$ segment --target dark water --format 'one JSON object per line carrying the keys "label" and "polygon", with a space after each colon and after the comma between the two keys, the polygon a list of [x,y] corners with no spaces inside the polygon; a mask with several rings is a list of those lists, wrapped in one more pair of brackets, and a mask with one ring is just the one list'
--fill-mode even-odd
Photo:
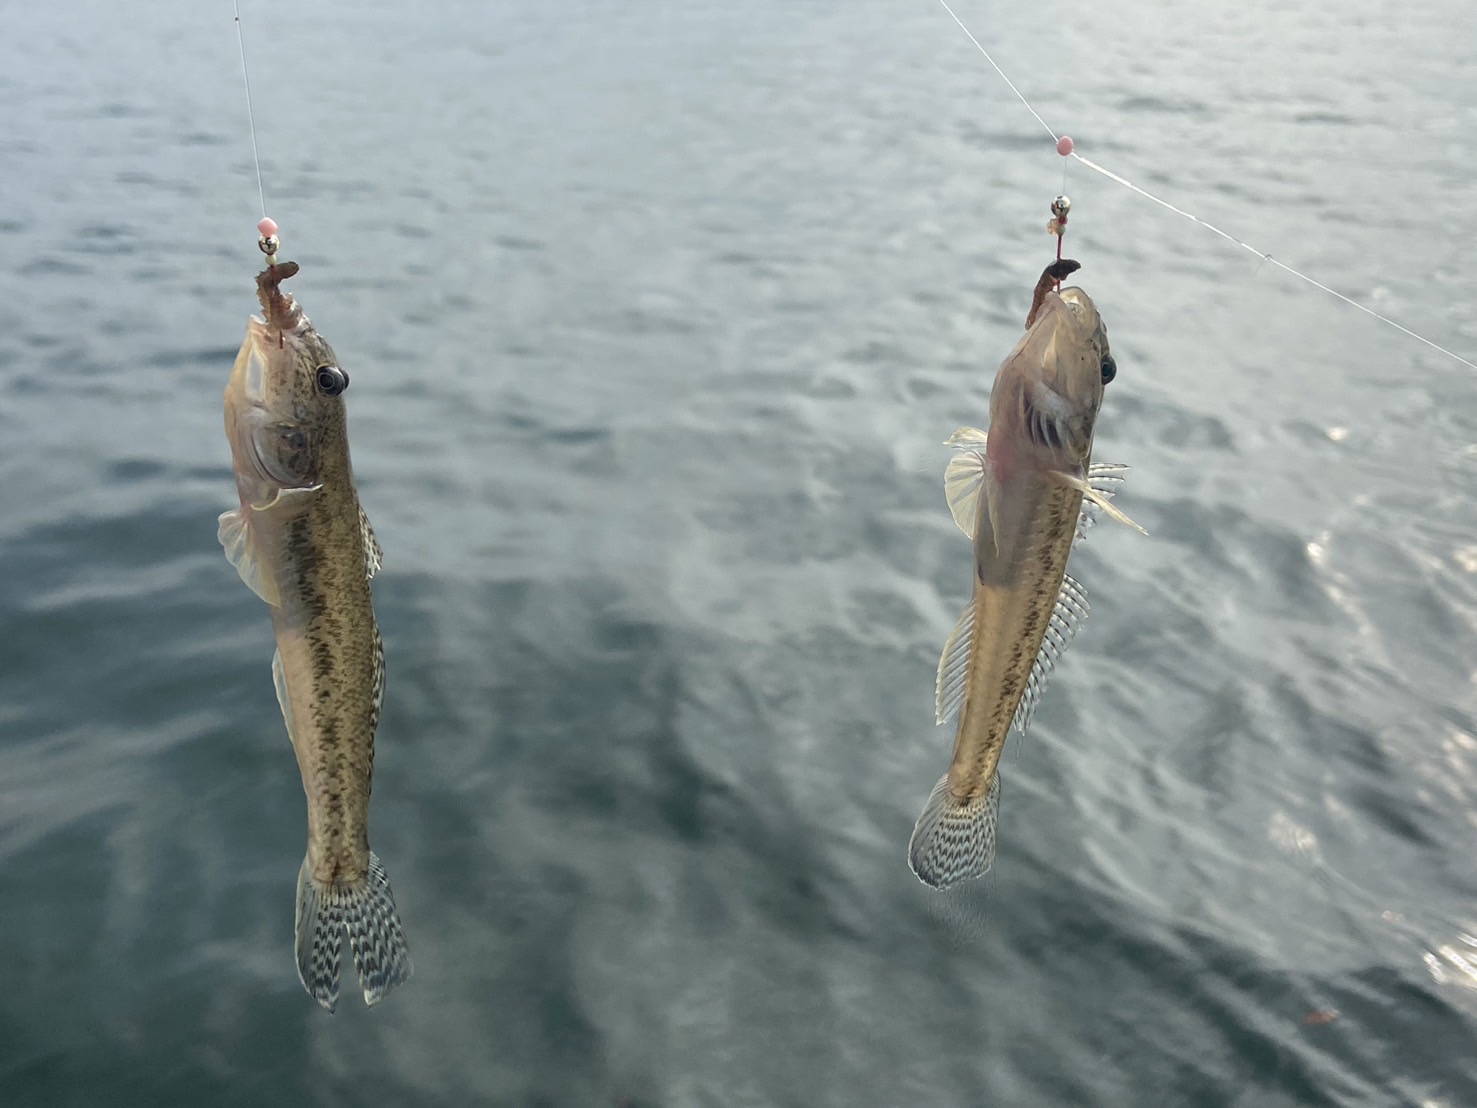
{"label": "dark water", "polygon": [[[375,778],[374,842],[395,880],[417,976],[372,1013],[351,996],[328,1018],[302,992],[291,962],[292,889],[306,834],[301,788],[271,689],[269,620],[217,549],[214,518],[234,501],[219,399],[254,296],[256,198],[229,3],[0,5],[0,724],[0,1105],[1474,1105],[1477,1094],[1477,375],[1076,166],[1070,248],[1109,325],[1120,370],[1099,423],[1097,456],[1134,467],[1121,503],[1153,536],[1104,525],[1073,558],[1094,608],[1023,741],[1007,750],[997,869],[966,893],[933,897],[908,873],[903,845],[951,741],[931,724],[934,663],[967,589],[968,553],[943,504],[944,437],[985,419],[988,390],[1051,246],[1042,229],[1061,168],[1040,131],[937,4],[922,0],[508,3],[247,5],[268,204],[303,271],[294,289],[352,374],[351,425],[362,496],[387,555],[375,588],[390,672]],[[965,0],[959,9],[1050,120],[1097,160],[1471,357],[1477,348],[1477,276],[1468,257],[1477,192],[1477,99],[1465,3],[1163,4],[997,5]]]}

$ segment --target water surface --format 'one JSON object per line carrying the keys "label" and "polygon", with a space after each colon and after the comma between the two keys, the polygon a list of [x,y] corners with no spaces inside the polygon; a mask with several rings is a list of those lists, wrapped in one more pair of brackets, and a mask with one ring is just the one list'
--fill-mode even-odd
{"label": "water surface", "polygon": [[[0,50],[0,442],[0,935],[10,956],[0,1003],[0,1102],[21,1104],[1034,1105],[1477,1104],[1477,668],[1477,375],[1077,166],[1068,246],[1108,324],[1120,371],[1099,421],[1097,457],[1134,467],[1121,502],[1153,538],[1104,524],[1073,557],[1094,608],[1023,740],[1007,750],[997,869],[975,887],[940,898],[908,873],[904,844],[951,742],[931,721],[934,664],[968,588],[968,546],[951,524],[940,486],[949,432],[985,420],[990,385],[1052,246],[1042,229],[1062,171],[1045,135],[937,4],[891,0],[713,3],[249,4],[245,10],[268,204],[301,271],[293,289],[352,374],[351,429],[362,497],[387,555],[374,589],[389,660],[372,821],[416,958],[415,980],[371,1012],[349,995],[330,1019],[304,995],[291,964],[292,897],[305,831],[301,788],[270,686],[270,623],[216,547],[215,516],[234,502],[219,399],[254,296],[256,193],[229,5],[77,3],[10,7]],[[1123,0],[1059,10],[965,2],[957,9],[1048,119],[1094,159],[1470,357],[1477,346],[1477,279],[1461,248],[1477,197],[1477,94],[1457,2],[1175,8]]]}

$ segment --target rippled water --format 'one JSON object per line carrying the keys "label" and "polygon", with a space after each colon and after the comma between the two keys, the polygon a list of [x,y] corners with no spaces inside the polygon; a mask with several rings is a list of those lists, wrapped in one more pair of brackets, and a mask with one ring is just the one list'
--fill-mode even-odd
{"label": "rippled water", "polygon": [[[271,691],[267,615],[219,554],[214,517],[234,501],[219,398],[253,298],[255,191],[229,4],[8,4],[0,58],[0,617],[0,1104],[1036,1105],[1477,1104],[1477,375],[1075,165],[1070,249],[1110,328],[1120,371],[1099,422],[1097,456],[1134,467],[1121,502],[1153,538],[1103,525],[1073,557],[1094,611],[1005,768],[1001,854],[991,877],[962,893],[934,897],[908,873],[903,845],[950,744],[930,720],[936,655],[967,590],[968,552],[942,501],[943,438],[984,418],[993,370],[1012,344],[1050,244],[1041,229],[1061,171],[1042,132],[936,3],[889,1],[647,2],[246,5],[268,204],[302,270],[294,290],[352,373],[351,427],[362,496],[387,555],[374,589],[390,667],[375,777],[374,844],[394,877],[417,976],[372,1013],[349,998],[330,1019],[300,989],[291,962],[292,894],[304,839],[303,794]],[[1477,86],[1460,2],[1166,7],[1128,0],[1057,8],[962,1],[957,8],[1044,114],[1089,156],[1470,357],[1477,348],[1477,278],[1464,249],[1477,196]]]}

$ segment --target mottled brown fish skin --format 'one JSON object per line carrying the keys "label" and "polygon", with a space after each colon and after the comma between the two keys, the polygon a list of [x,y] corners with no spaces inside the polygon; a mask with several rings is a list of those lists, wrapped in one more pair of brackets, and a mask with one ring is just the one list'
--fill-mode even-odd
{"label": "mottled brown fish skin", "polygon": [[975,459],[946,470],[945,489],[956,519],[974,541],[974,567],[969,604],[946,645],[936,688],[936,709],[941,719],[956,707],[959,713],[950,765],[924,805],[909,843],[909,864],[921,881],[939,889],[986,872],[993,861],[1000,792],[998,767],[1005,741],[1016,722],[1063,591],[1068,556],[1075,540],[1088,478],[1094,428],[1106,380],[1115,373],[1103,324],[1090,298],[1081,289],[1050,290],[1055,274],[1049,269],[1038,285],[1026,333],[1002,363],[991,392],[989,432],[962,428],[949,442],[984,443],[960,457]]}
{"label": "mottled brown fish skin", "polygon": [[378,567],[379,549],[360,506],[353,480],[343,393],[348,381],[330,347],[279,283],[298,271],[291,262],[271,266],[257,278],[264,318],[251,320],[225,395],[225,423],[232,450],[240,507],[221,516],[221,542],[244,580],[268,603],[277,646],[273,677],[307,797],[308,847],[299,875],[296,932],[298,970],[305,988],[330,1012],[336,1004],[342,943],[346,935],[367,1003],[374,1004],[411,974],[411,963],[386,873],[370,848],[368,827],[375,735],[384,689],[383,649],[373,610],[369,579]]}
{"label": "mottled brown fish skin", "polygon": [[238,492],[281,602],[269,607],[293,715],[293,743],[308,802],[310,871],[321,882],[362,881],[368,870],[368,813],[375,732],[383,681],[382,648],[372,605],[359,503],[353,480],[343,396],[324,396],[317,382],[318,366],[337,366],[336,355],[279,282],[298,270],[294,262],[265,270],[258,284],[266,325],[253,321],[242,358],[259,357],[268,418],[286,433],[269,439],[289,460],[290,478],[317,491],[266,508],[281,475],[265,476],[253,457],[263,451],[257,440],[242,442],[242,416],[250,404],[235,373],[227,391],[226,426],[237,451]]}
{"label": "mottled brown fish skin", "polygon": [[308,801],[310,872],[320,883],[363,881],[369,865],[368,817],[375,737],[384,678],[383,649],[374,614],[363,552],[359,503],[353,487],[343,421],[326,429],[319,475],[323,485],[309,507],[285,521],[283,539],[286,568],[282,582],[283,606],[272,608],[272,621],[293,708],[296,755]]}
{"label": "mottled brown fish skin", "polygon": [[1100,362],[1109,355],[1105,332],[1085,326],[1097,315],[1085,293],[1073,288],[1065,301],[1059,293],[1045,292],[1032,314],[1040,335],[1030,332],[1002,366],[991,394],[988,469],[984,490],[990,509],[981,512],[975,540],[975,574],[971,598],[975,608],[975,634],[967,687],[948,776],[950,792],[961,801],[983,796],[989,787],[1062,585],[1084,494],[1052,477],[1059,472],[1086,480],[1097,413],[1103,396]]}
{"label": "mottled brown fish skin", "polygon": [[996,770],[1034,662],[1040,650],[1063,580],[1081,508],[1082,493],[1032,478],[1039,488],[1025,499],[1034,506],[1010,555],[979,566],[972,589],[975,608],[975,647],[969,663],[968,686],[957,729],[954,750],[948,772],[950,792],[962,801],[983,797]]}

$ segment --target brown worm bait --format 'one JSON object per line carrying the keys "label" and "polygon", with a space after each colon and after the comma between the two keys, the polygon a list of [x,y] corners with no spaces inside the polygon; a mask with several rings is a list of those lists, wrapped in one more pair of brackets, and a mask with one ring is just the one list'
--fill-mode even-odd
{"label": "brown worm bait", "polygon": [[1081,268],[1080,262],[1069,259],[1060,259],[1046,267],[1034,290],[1032,304],[1026,320],[1027,330],[1032,326],[1048,292],[1057,284]]}

